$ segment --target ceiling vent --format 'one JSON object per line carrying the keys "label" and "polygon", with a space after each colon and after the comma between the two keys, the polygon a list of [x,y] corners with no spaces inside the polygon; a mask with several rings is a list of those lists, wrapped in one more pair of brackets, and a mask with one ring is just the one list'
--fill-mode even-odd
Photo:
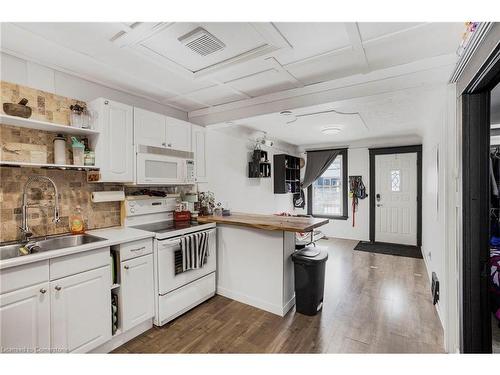
{"label": "ceiling vent", "polygon": [[206,56],[224,48],[225,44],[217,38],[204,29],[199,27],[192,31],[178,38],[179,42],[180,42],[197,54],[202,56]]}

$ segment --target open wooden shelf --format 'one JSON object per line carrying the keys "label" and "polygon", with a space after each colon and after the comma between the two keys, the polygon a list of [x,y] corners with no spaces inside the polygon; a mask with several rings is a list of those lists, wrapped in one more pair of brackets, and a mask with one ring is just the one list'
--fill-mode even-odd
{"label": "open wooden shelf", "polygon": [[6,125],[27,128],[63,134],[77,135],[81,135],[94,136],[99,135],[99,131],[94,130],[90,129],[78,128],[67,125],[64,125],[41,121],[28,118],[28,119],[19,117],[2,114],[0,114],[0,125]]}
{"label": "open wooden shelf", "polygon": [[48,169],[70,170],[91,171],[95,171],[101,169],[96,166],[74,165],[48,164],[50,163],[32,163],[28,162],[8,161],[0,161],[0,166],[13,167],[26,167]]}

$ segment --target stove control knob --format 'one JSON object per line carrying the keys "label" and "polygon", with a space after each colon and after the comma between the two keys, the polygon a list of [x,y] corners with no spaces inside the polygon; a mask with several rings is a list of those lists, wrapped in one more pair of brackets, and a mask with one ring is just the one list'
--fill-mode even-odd
{"label": "stove control knob", "polygon": [[131,213],[134,213],[135,211],[134,207],[133,209],[132,207],[130,210]]}

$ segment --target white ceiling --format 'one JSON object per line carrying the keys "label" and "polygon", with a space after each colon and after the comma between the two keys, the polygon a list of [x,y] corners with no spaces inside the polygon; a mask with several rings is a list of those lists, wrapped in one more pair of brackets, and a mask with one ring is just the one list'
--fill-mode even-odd
{"label": "white ceiling", "polygon": [[[427,61],[438,56],[455,54],[464,28],[463,23],[167,23],[129,23],[1,23],[1,51],[37,62],[130,92],[136,92],[155,101],[187,111],[211,110],[232,103],[244,102],[286,90],[306,88],[312,85],[345,77],[368,73],[418,61]],[[202,27],[226,44],[226,48],[204,57],[197,55],[179,42],[178,38],[198,27]],[[367,118],[377,112],[374,108],[366,111]]]}
{"label": "white ceiling", "polygon": [[[242,126],[267,133],[269,137],[281,140],[300,147],[339,144],[348,145],[355,141],[366,139],[417,136],[421,135],[424,127],[435,123],[445,104],[445,85],[429,86],[398,91],[308,107],[292,110],[292,115],[286,115],[275,113],[232,121],[231,126]],[[341,127],[339,134],[326,135],[321,131],[326,127]],[[212,125],[218,127],[224,125]]]}

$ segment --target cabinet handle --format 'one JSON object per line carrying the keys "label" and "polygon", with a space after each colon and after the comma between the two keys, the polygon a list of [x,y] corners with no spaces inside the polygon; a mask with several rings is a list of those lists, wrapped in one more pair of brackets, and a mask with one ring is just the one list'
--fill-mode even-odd
{"label": "cabinet handle", "polygon": [[130,268],[127,264],[126,266],[125,264],[124,269],[128,270]]}
{"label": "cabinet handle", "polygon": [[144,246],[139,248],[133,249],[129,250],[132,252],[133,252],[145,250],[147,248]]}
{"label": "cabinet handle", "polygon": [[162,142],[162,146],[166,147],[166,143],[164,142]]}
{"label": "cabinet handle", "polygon": [[105,105],[108,105],[109,103],[108,99],[107,101],[106,99],[104,102]]}
{"label": "cabinet handle", "polygon": [[168,147],[172,147],[172,144],[170,143],[169,142]]}
{"label": "cabinet handle", "polygon": [[59,291],[63,288],[61,286],[55,286],[55,290]]}
{"label": "cabinet handle", "polygon": [[41,288],[40,291],[41,294],[44,294],[48,291],[44,288]]}

